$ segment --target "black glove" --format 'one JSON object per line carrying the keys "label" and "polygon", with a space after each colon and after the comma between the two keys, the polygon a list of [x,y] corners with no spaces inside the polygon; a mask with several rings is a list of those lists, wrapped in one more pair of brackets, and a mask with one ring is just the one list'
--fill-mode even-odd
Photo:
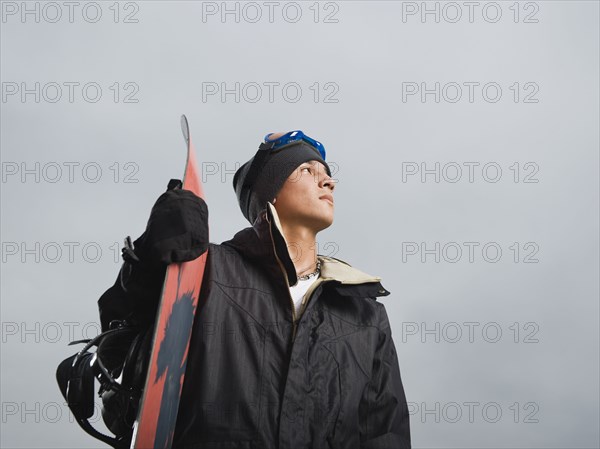
{"label": "black glove", "polygon": [[145,232],[134,243],[134,250],[137,256],[144,262],[154,264],[160,263],[166,264],[189,261],[195,259],[207,250],[209,241],[208,226],[208,209],[204,200],[188,190],[181,189],[181,180],[170,180],[169,189],[158,198],[152,209]]}
{"label": "black glove", "polygon": [[136,297],[135,302],[147,309],[150,304],[158,302],[167,265],[171,263],[189,261],[198,257],[206,251],[209,245],[208,226],[208,209],[204,200],[190,191],[181,189],[181,180],[171,180],[167,191],[158,198],[151,211],[146,230],[134,243],[133,247],[127,244],[123,250],[124,263],[120,273],[121,285],[124,291]]}

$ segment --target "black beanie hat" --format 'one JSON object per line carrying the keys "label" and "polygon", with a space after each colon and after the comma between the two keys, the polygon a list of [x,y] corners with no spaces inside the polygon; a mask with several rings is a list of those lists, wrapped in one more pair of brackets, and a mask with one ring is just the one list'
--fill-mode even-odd
{"label": "black beanie hat", "polygon": [[[265,208],[268,201],[272,201],[279,192],[286,180],[300,164],[308,161],[315,160],[324,164],[327,174],[331,176],[330,168],[316,148],[303,141],[296,141],[272,152],[270,143],[262,143],[255,156],[240,167],[236,172],[233,179],[233,185],[241,211],[248,221],[253,224],[260,212]],[[243,184],[248,184],[245,190]]]}

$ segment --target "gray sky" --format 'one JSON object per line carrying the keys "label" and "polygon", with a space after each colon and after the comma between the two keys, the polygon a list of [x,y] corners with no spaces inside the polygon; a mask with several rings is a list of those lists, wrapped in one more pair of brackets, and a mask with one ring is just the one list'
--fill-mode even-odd
{"label": "gray sky", "polygon": [[593,1],[479,2],[471,8],[463,2],[364,2],[228,2],[225,16],[221,2],[132,2],[79,2],[70,8],[62,2],[2,2],[1,41],[2,270],[1,289],[1,446],[5,448],[89,448],[101,446],[73,423],[53,377],[57,363],[77,350],[66,343],[98,333],[96,300],[116,279],[122,237],[143,232],[151,206],[171,178],[181,177],[186,156],[178,116],[187,114],[198,156],[206,172],[205,189],[210,211],[211,241],[222,242],[247,225],[238,207],[232,187],[234,169],[252,156],[266,132],[300,129],[324,143],[337,180],[335,225],[319,235],[320,253],[344,260],[378,277],[392,294],[382,300],[389,313],[410,411],[413,447],[599,448],[598,291],[599,4]]}

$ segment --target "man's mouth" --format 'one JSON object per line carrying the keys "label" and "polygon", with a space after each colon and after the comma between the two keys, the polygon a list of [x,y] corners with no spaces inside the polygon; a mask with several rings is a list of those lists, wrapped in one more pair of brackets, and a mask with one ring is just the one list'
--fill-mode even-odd
{"label": "man's mouth", "polygon": [[318,198],[322,200],[326,200],[328,201],[332,204],[334,204],[334,200],[332,195],[324,195]]}

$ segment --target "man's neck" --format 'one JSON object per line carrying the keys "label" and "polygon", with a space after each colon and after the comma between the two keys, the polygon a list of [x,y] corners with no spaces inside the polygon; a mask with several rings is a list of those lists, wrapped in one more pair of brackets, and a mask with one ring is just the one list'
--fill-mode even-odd
{"label": "man's neck", "polygon": [[288,249],[290,257],[295,266],[298,277],[315,271],[317,259],[316,234],[310,229],[305,227],[297,226],[290,227],[282,223],[282,229],[288,245]]}

